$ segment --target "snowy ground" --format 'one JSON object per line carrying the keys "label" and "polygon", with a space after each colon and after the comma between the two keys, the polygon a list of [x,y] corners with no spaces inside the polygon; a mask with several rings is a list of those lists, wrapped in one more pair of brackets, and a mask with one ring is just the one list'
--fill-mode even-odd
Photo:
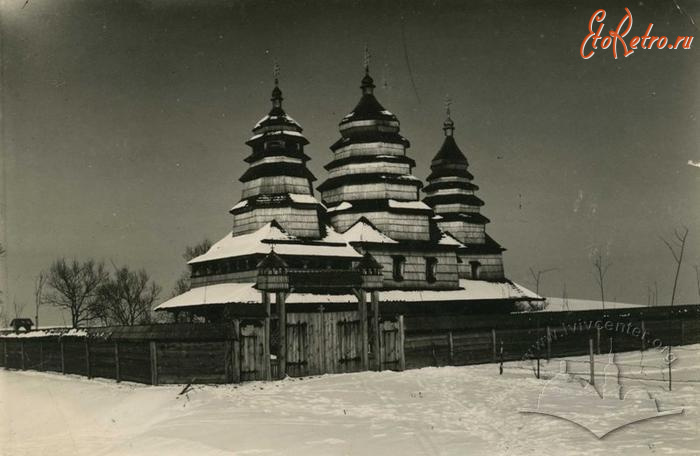
{"label": "snowy ground", "polygon": [[[500,377],[497,365],[431,368],[402,372],[372,372],[221,386],[197,386],[185,395],[178,395],[183,386],[153,387],[45,373],[0,370],[0,455],[256,455],[260,454],[339,455],[395,454],[408,455],[469,455],[698,454],[700,446],[700,345],[673,350],[679,358],[674,367],[674,390],[668,393],[660,367],[661,353],[645,352],[641,369],[639,353],[617,355],[623,388],[644,386],[658,400],[661,409],[684,407],[685,413],[637,423],[622,428],[601,439],[573,423],[548,416],[518,413],[518,409],[533,406],[547,381],[535,379],[527,365],[509,363]],[[550,378],[559,367],[558,360],[542,366],[542,377]],[[587,365],[572,361],[570,370],[587,372]],[[649,380],[630,380],[625,377],[643,377]]]}
{"label": "snowy ground", "polygon": [[564,299],[560,297],[546,297],[547,305],[544,311],[554,312],[563,311],[601,310],[602,309],[614,309],[633,308],[646,307],[646,306],[639,304],[616,302],[610,302],[606,301],[604,307],[600,300],[591,300],[571,298]]}

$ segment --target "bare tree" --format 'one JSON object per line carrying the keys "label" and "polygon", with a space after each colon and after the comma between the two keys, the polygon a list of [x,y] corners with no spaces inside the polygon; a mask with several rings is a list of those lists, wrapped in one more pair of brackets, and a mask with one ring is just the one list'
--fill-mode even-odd
{"label": "bare tree", "polygon": [[608,271],[612,264],[610,261],[608,252],[603,253],[600,248],[594,248],[590,254],[594,269],[594,277],[599,288],[601,297],[602,309],[605,309],[605,279]]}
{"label": "bare tree", "polygon": [[25,303],[18,303],[16,299],[17,298],[13,298],[13,318],[21,318],[25,307]]}
{"label": "bare tree", "polygon": [[[8,322],[8,313],[6,309],[3,305],[3,290],[0,290],[0,321],[2,324],[2,326],[7,326]],[[5,257],[6,250],[4,246],[0,242],[0,258]]]}
{"label": "bare tree", "polygon": [[35,328],[39,329],[39,309],[43,302],[43,291],[44,285],[46,281],[46,274],[42,270],[35,279],[34,295],[35,301]]}
{"label": "bare tree", "polygon": [[674,231],[674,235],[675,239],[668,241],[661,236],[661,239],[670,251],[676,262],[676,269],[670,305],[673,306],[674,304],[680,270],[682,264],[686,240],[689,230],[687,227],[683,227],[683,231],[676,229]]}
{"label": "bare tree", "polygon": [[71,317],[71,326],[76,328],[94,318],[95,305],[97,301],[99,289],[108,277],[103,263],[98,263],[93,260],[88,260],[83,263],[73,260],[69,262],[62,258],[55,261],[49,269],[45,283],[50,287],[51,291],[46,297],[45,303],[70,311]]}
{"label": "bare tree", "polygon": [[150,322],[151,318],[151,309],[162,289],[153,282],[145,270],[133,271],[124,266],[116,270],[114,277],[107,280],[100,288],[99,315],[105,321],[120,325],[132,325]]}
{"label": "bare tree", "polygon": [[[211,248],[212,242],[208,239],[206,239],[201,242],[193,246],[187,246],[182,256],[185,261],[188,262],[194,258],[207,252]],[[182,274],[176,283],[173,291],[172,296],[176,296],[189,291],[191,287],[190,274],[189,270]]]}
{"label": "bare tree", "polygon": [[557,270],[557,268],[552,268],[541,270],[536,271],[531,267],[530,266],[529,270],[533,279],[536,288],[535,293],[539,295],[539,292],[542,275]]}

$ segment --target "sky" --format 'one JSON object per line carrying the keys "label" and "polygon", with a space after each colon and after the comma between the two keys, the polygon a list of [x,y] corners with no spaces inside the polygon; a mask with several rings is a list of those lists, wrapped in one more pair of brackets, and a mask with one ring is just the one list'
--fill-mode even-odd
{"label": "sky", "polygon": [[[279,62],[285,110],[304,127],[311,170],[321,183],[326,175],[322,166],[331,160],[330,145],[339,137],[338,122],[359,100],[365,44],[369,47],[378,100],[400,118],[402,134],[412,142],[408,154],[418,162],[413,174],[425,180],[429,162],[441,144],[445,95],[451,97],[456,140],[469,159],[489,223],[487,232],[505,247],[506,274],[515,282],[534,287],[529,270],[555,269],[542,276],[541,294],[595,299],[599,295],[590,256],[596,247],[608,253],[611,263],[605,291],[609,299],[646,304],[650,288],[658,287],[659,303],[669,302],[675,269],[673,258],[661,238],[671,238],[676,227],[688,226],[689,232],[676,302],[697,303],[700,299],[694,266],[700,263],[700,168],[688,163],[700,161],[698,116],[700,69],[696,41],[690,50],[638,50],[627,58],[599,49],[591,59],[582,60],[579,50],[593,13],[601,7],[607,11],[604,34],[617,25],[628,7],[633,15],[632,35],[642,35],[650,22],[656,35],[697,35],[700,3],[682,0],[657,2],[405,1],[333,1],[329,2],[0,0],[2,81],[0,233],[8,250],[0,266],[4,302],[26,306],[23,314],[33,316],[33,279],[56,258],[101,259],[106,263],[146,269],[163,288],[162,299],[169,297],[176,278],[184,271],[183,249],[204,239],[218,240],[229,232],[232,218],[227,212],[240,198],[239,178],[245,168],[246,141],[254,124],[269,111],[273,63]],[[62,324],[64,316],[52,308],[41,308],[41,324]]]}

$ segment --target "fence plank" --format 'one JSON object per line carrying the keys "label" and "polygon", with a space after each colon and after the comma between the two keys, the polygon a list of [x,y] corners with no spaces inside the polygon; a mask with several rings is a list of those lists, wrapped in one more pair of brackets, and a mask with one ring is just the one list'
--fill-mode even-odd
{"label": "fence plank", "polygon": [[152,385],[158,385],[158,367],[157,360],[156,341],[149,341],[150,357],[151,382]]}

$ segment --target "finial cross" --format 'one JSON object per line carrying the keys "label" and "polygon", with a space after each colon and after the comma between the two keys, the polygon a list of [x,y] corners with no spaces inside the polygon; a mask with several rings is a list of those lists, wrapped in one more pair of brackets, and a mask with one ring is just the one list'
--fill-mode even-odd
{"label": "finial cross", "polygon": [[368,73],[369,71],[370,59],[371,61],[371,55],[368,47],[366,43],[365,45],[364,52],[364,67],[366,72]]}

